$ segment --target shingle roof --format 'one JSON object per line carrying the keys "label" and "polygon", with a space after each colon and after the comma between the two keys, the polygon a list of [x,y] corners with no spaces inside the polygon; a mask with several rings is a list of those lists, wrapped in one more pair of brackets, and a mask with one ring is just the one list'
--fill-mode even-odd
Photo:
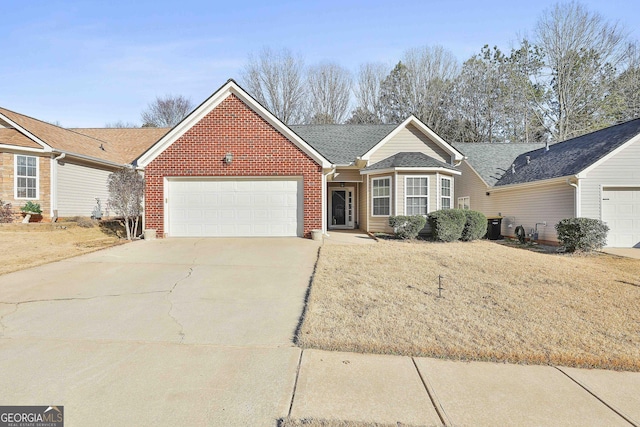
{"label": "shingle roof", "polygon": [[399,152],[363,169],[365,171],[386,169],[400,167],[416,167],[435,168],[440,167],[453,170],[457,170],[456,168],[448,164],[433,158],[421,152]]}
{"label": "shingle roof", "polygon": [[349,164],[354,161],[357,157],[362,156],[396,128],[397,125],[345,125],[299,125],[289,126],[291,129],[323,156],[335,164]]}
{"label": "shingle roof", "polygon": [[494,186],[499,179],[509,170],[517,157],[522,154],[545,146],[544,144],[536,143],[454,143],[452,145],[466,156],[466,160],[488,185]]}
{"label": "shingle roof", "polygon": [[41,149],[42,146],[33,141],[15,129],[4,128],[0,128],[0,144],[12,145],[21,147]]}
{"label": "shingle roof", "polygon": [[[617,125],[551,145],[548,152],[543,148],[519,155],[515,160],[515,174],[510,170],[495,184],[498,186],[523,183],[568,176],[577,174],[607,155],[640,133],[640,118]],[[526,156],[531,157],[528,165]]]}
{"label": "shingle roof", "polygon": [[147,128],[83,128],[69,129],[75,132],[80,133],[105,142],[111,143],[120,155],[122,160],[128,164],[137,158],[168,132],[171,128],[155,128],[149,127]]}
{"label": "shingle roof", "polygon": [[[0,113],[54,149],[70,153],[77,154],[120,164],[128,164],[166,133],[169,129],[157,128],[110,129],[65,129],[0,107]],[[34,148],[42,148],[32,140],[28,146],[24,136],[18,137],[13,135],[15,145],[26,146]],[[2,129],[2,132],[8,135],[8,131],[19,132],[14,129]]]}

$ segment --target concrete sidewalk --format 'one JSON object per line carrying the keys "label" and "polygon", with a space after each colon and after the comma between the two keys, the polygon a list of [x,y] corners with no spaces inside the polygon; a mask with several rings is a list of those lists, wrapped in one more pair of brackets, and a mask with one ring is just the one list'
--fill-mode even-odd
{"label": "concrete sidewalk", "polygon": [[640,248],[603,248],[601,251],[610,254],[629,258],[640,259]]}
{"label": "concrete sidewalk", "polygon": [[640,373],[533,366],[478,362],[461,362],[424,358],[303,350],[290,412],[290,419],[304,419],[313,418],[378,423],[393,425],[397,423],[422,426],[445,425],[493,426],[500,425],[535,426],[543,425],[582,426],[640,426]]}

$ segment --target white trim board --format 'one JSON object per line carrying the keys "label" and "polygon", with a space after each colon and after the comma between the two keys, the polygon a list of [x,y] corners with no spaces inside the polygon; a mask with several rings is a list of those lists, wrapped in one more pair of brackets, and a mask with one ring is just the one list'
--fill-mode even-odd
{"label": "white trim board", "polygon": [[209,113],[230,96],[234,95],[238,98],[306,154],[324,168],[328,168],[332,166],[330,162],[309,145],[287,126],[261,105],[238,85],[232,80],[230,80],[214,93],[177,125],[144,153],[135,161],[140,167],[145,167]]}

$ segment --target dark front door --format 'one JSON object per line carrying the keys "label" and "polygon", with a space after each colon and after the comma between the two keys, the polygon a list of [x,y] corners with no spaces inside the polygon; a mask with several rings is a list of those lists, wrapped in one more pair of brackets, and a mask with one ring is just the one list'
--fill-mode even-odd
{"label": "dark front door", "polygon": [[346,191],[342,190],[334,190],[332,193],[332,210],[331,214],[332,218],[332,225],[346,225]]}

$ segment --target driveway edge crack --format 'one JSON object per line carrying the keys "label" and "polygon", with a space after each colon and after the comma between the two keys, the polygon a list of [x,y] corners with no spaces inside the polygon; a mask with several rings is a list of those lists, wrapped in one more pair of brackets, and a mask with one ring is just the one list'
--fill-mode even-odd
{"label": "driveway edge crack", "polygon": [[162,291],[166,293],[165,298],[170,305],[167,315],[178,325],[179,329],[178,335],[180,336],[179,344],[182,344],[185,337],[184,328],[183,324],[172,314],[173,308],[174,310],[174,305],[170,298],[171,295],[176,288],[181,282],[190,278],[193,272],[194,266],[190,267],[186,276],[176,281],[171,289],[167,291]]}

